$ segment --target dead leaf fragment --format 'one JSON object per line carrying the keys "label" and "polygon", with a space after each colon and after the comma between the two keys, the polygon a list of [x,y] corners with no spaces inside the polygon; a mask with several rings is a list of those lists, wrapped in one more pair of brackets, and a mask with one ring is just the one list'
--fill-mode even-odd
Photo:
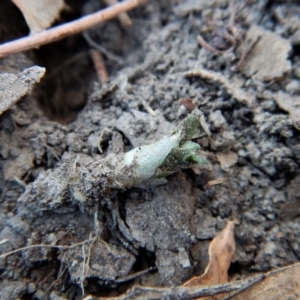
{"label": "dead leaf fragment", "polygon": [[[195,286],[190,287],[182,286],[174,288],[163,288],[151,287],[135,286],[125,294],[115,298],[110,297],[109,299],[121,300],[156,299],[195,299],[200,296],[215,295],[209,299],[217,299],[216,296],[222,294],[223,299],[240,300],[258,300],[262,299],[271,300],[294,299],[299,299],[300,291],[300,263],[296,263],[296,264],[263,274],[254,276],[247,279],[220,285],[199,287]],[[82,299],[85,300],[98,300],[107,299],[109,298],[95,297],[90,295]]]}
{"label": "dead leaf fragment", "polygon": [[[228,270],[235,252],[234,226],[234,222],[229,221],[226,226],[212,241],[209,247],[209,262],[207,266],[203,275],[195,277],[186,282],[183,286],[187,287],[196,286],[206,286],[219,284],[224,283],[228,281]],[[210,297],[204,299],[211,299]]]}
{"label": "dead leaf fragment", "polygon": [[217,152],[217,158],[220,164],[221,164],[221,168],[225,171],[228,171],[230,167],[236,164],[238,160],[238,156],[235,152],[228,150],[229,151]]}
{"label": "dead leaf fragment", "polygon": [[300,263],[296,263],[296,264],[286,267],[275,270],[265,274],[265,279],[262,280],[246,289],[245,289],[233,296],[225,298],[227,299],[238,300],[257,300],[264,299],[268,300],[270,299],[274,300],[287,299],[299,299],[300,295]]}
{"label": "dead leaf fragment", "polygon": [[33,85],[41,80],[45,73],[45,69],[37,66],[32,67],[28,68],[18,74],[19,75],[4,73],[0,75],[0,115],[9,108],[13,105],[20,99],[29,92]]}
{"label": "dead leaf fragment", "polygon": [[295,127],[299,129],[300,127],[300,96],[296,96],[292,95],[282,92],[279,92],[273,95],[274,99],[279,107],[283,110],[289,113],[290,117],[294,123]]}
{"label": "dead leaf fragment", "polygon": [[246,44],[249,52],[243,64],[241,71],[247,76],[251,76],[256,79],[264,81],[269,81],[283,76],[283,75],[291,70],[291,64],[288,59],[288,54],[291,49],[291,46],[289,41],[282,38],[275,33],[264,29],[258,26],[252,25],[248,31],[246,37]]}
{"label": "dead leaf fragment", "polygon": [[183,286],[188,286],[211,285],[227,282],[228,278],[227,272],[232,260],[233,256],[235,252],[235,247],[234,230],[235,222],[229,221],[226,226],[212,241],[209,247],[209,262],[207,267],[203,275],[195,277],[186,282]]}
{"label": "dead leaf fragment", "polygon": [[65,4],[63,0],[11,0],[21,11],[26,21],[26,22],[30,29],[30,33],[33,34],[37,33],[51,26],[52,23],[58,18],[61,11],[66,8]]}

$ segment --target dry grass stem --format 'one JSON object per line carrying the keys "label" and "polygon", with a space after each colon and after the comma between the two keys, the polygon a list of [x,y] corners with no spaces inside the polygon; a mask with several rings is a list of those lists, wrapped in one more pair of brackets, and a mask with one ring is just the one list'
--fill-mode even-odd
{"label": "dry grass stem", "polygon": [[211,186],[221,184],[226,182],[227,180],[227,178],[222,178],[218,179],[209,181],[208,182],[207,184]]}
{"label": "dry grass stem", "polygon": [[142,100],[142,102],[141,100],[142,104],[149,114],[153,116],[156,116],[156,113],[155,112],[146,101]]}

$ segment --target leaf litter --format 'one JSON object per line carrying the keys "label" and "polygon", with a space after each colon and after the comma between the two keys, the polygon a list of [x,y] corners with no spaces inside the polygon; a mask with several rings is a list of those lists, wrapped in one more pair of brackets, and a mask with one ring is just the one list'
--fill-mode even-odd
{"label": "leaf litter", "polygon": [[21,10],[24,17],[30,29],[30,33],[33,34],[40,32],[49,27],[53,24],[55,20],[59,19],[60,12],[67,8],[63,0],[46,0],[40,1],[30,0],[23,1],[25,0],[12,0],[17,7]]}

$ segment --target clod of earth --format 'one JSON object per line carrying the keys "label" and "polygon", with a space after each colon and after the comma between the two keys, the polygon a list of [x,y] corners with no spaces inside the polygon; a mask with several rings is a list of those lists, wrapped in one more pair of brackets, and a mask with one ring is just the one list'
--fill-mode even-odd
{"label": "clod of earth", "polygon": [[[163,288],[156,288],[135,286],[125,294],[115,297],[111,297],[108,299],[117,300],[121,300],[130,299],[134,300],[141,299],[169,299],[169,297],[176,299],[179,297],[183,299],[204,299],[208,300],[219,299],[214,297],[200,297],[200,298],[189,295],[189,288],[193,287],[200,289],[203,285],[203,294],[199,293],[199,296],[213,295],[220,294],[214,292],[213,286],[210,294],[210,289],[206,286],[212,286],[219,284],[226,283],[228,279],[228,270],[235,252],[234,226],[235,226],[234,222],[229,221],[226,226],[211,242],[209,248],[209,262],[205,270],[204,274],[192,278],[183,285],[173,289]],[[109,298],[102,298],[88,296],[85,300],[91,299],[100,300]]]}
{"label": "clod of earth", "polygon": [[28,68],[21,72],[17,75],[11,74],[6,73],[0,74],[0,115],[7,110],[13,105],[30,91],[35,83],[39,82],[45,74],[45,69],[37,66],[32,67]]}
{"label": "clod of earth", "polygon": [[[43,174],[35,181],[27,187],[25,192],[21,198],[26,199],[29,195],[33,202],[39,195],[43,195],[42,199],[55,207],[56,203],[65,202],[66,199],[72,199],[81,204],[87,203],[92,199],[97,198],[111,188],[124,188],[143,185],[155,185],[166,182],[164,177],[173,173],[194,163],[202,165],[206,165],[207,161],[196,153],[201,147],[190,140],[196,137],[202,114],[199,110],[196,110],[185,119],[171,135],[164,137],[158,141],[148,145],[135,148],[123,155],[111,154],[102,160],[95,162],[88,158],[79,159],[69,165],[62,164],[61,167]],[[47,182],[60,176],[63,176],[62,180],[52,188],[47,188]],[[42,206],[46,203],[39,202],[37,205]]]}

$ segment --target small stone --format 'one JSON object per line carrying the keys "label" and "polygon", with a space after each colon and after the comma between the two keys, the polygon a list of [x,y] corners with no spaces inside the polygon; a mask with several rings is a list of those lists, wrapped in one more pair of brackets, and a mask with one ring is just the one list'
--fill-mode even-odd
{"label": "small stone", "polygon": [[179,253],[179,262],[182,266],[182,267],[186,268],[191,266],[189,258],[187,253],[184,248],[183,249],[182,247],[178,249]]}
{"label": "small stone", "polygon": [[224,171],[228,171],[231,166],[235,165],[238,161],[238,156],[235,152],[228,150],[229,151],[218,152],[217,154],[217,158],[221,165],[221,167]]}
{"label": "small stone", "polygon": [[295,94],[300,92],[300,84],[299,80],[293,80],[291,81],[287,84],[285,88],[286,92],[290,93],[291,94]]}
{"label": "small stone", "polygon": [[222,125],[226,124],[226,121],[220,110],[217,110],[213,112],[209,115],[209,119],[212,124],[213,122],[214,127],[218,128],[222,127]]}
{"label": "small stone", "polygon": [[277,250],[277,247],[276,243],[269,241],[271,242],[267,242],[267,243],[264,250],[265,253],[271,255]]}

